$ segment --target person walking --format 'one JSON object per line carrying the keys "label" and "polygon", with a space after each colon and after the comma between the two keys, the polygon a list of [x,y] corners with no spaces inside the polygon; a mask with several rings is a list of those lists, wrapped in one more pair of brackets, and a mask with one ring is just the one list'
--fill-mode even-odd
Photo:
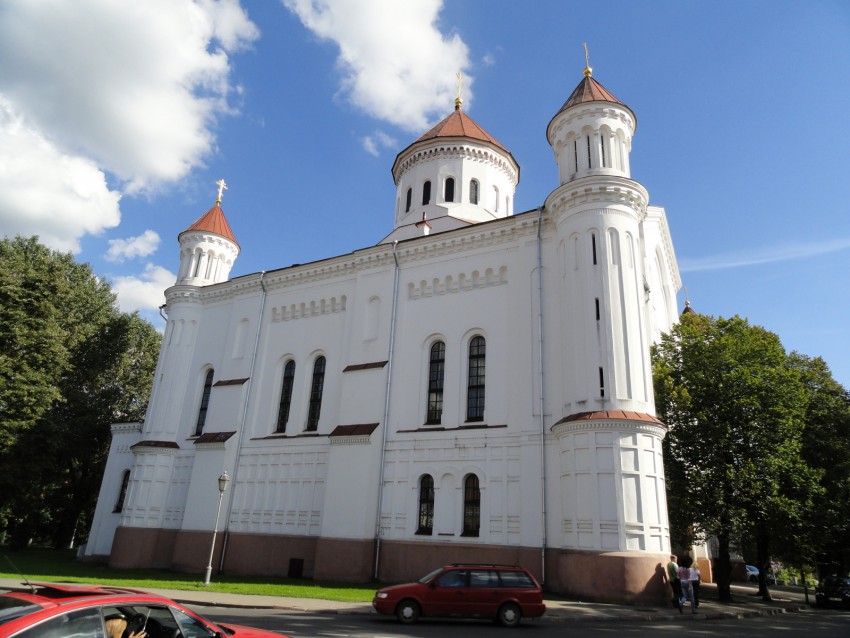
{"label": "person walking", "polygon": [[689,570],[689,580],[695,609],[699,607],[699,593],[701,581],[701,574],[696,562],[694,562]]}
{"label": "person walking", "polygon": [[692,563],[690,557],[686,556],[683,559],[678,569],[678,575],[681,587],[682,595],[680,599],[680,605],[679,610],[681,614],[686,603],[690,600],[691,613],[697,614],[694,604],[693,592],[690,579],[690,566]]}
{"label": "person walking", "polygon": [[680,601],[682,594],[681,586],[678,574],[677,556],[671,555],[668,563],[666,567],[667,579],[671,586],[673,595],[672,601],[674,607],[681,609]]}

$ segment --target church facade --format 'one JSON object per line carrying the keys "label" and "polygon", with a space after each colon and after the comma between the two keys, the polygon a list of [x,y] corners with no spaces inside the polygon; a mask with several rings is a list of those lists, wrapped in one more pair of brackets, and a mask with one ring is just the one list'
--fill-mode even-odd
{"label": "church facade", "polygon": [[[635,114],[586,71],[582,80],[546,128],[560,180],[539,208],[514,214],[513,197],[521,169],[509,151],[466,114],[461,106],[397,155],[392,172],[397,188],[392,232],[374,246],[311,263],[228,278],[240,249],[218,202],[180,236],[180,267],[176,284],[166,291],[167,324],[145,423],[117,424],[85,557],[119,567],[161,567],[201,573],[209,561],[214,524],[218,532],[211,565],[228,573],[300,576],[320,580],[401,582],[451,562],[516,563],[531,569],[550,591],[603,600],[659,600],[667,596],[657,566],[665,564],[670,547],[661,444],[667,428],[655,418],[649,346],[675,322],[679,274],[664,210],[650,204],[646,189],[630,177],[629,155],[636,124]],[[217,479],[226,472],[231,481],[220,493]]]}

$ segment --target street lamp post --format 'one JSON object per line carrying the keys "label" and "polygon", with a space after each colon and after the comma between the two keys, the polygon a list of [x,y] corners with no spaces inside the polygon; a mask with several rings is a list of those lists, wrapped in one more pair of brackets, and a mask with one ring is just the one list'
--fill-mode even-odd
{"label": "street lamp post", "polygon": [[212,564],[218,525],[222,506],[223,495],[227,488],[230,478],[225,470],[218,479],[219,499],[217,513],[212,537],[212,541],[208,564],[205,573],[204,585],[207,586],[209,585],[212,568]]}

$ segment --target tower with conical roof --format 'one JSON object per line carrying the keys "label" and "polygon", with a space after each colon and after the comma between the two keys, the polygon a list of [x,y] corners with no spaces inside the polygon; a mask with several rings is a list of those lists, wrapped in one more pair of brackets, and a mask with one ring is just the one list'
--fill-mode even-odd
{"label": "tower with conical roof", "polygon": [[[594,79],[588,64],[582,80],[547,126],[547,138],[554,152],[561,184],[546,198],[545,208],[554,222],[560,268],[559,323],[563,376],[559,390],[563,416],[550,428],[557,442],[562,502],[570,504],[556,532],[563,534],[565,549],[597,553],[592,573],[576,574],[575,591],[590,590],[600,570],[646,575],[670,548],[661,449],[666,427],[656,418],[649,355],[650,333],[650,293],[644,235],[649,193],[630,176],[629,154],[636,123],[634,112]],[[627,578],[622,586],[628,589],[644,586]]]}
{"label": "tower with conical roof", "polygon": [[454,111],[398,154],[392,167],[392,174],[397,190],[394,230],[382,243],[411,238],[432,232],[440,232],[512,215],[515,189],[519,180],[520,169],[512,154],[462,110],[462,99],[458,94]]}
{"label": "tower with conical roof", "polygon": [[219,190],[215,205],[178,236],[180,247],[180,265],[176,285],[189,285],[202,286],[226,281],[240,249],[238,244],[220,206],[226,185],[223,179],[218,181]]}

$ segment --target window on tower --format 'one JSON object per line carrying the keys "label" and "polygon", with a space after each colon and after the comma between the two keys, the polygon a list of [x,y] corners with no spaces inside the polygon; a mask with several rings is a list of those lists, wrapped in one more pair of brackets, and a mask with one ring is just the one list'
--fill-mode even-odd
{"label": "window on tower", "polygon": [[115,506],[112,513],[118,513],[122,512],[124,505],[129,482],[130,476],[130,470],[125,470],[122,476],[122,480]]}
{"label": "window on tower", "polygon": [[412,204],[412,188],[408,188],[406,195],[406,199],[405,212],[409,212]]}
{"label": "window on tower", "polygon": [[306,429],[308,431],[316,431],[319,423],[325,373],[326,361],[325,357],[321,356],[315,360],[311,386],[311,391]]}
{"label": "window on tower", "polygon": [[455,181],[454,178],[448,177],[445,182],[445,187],[444,198],[445,202],[454,202]]}
{"label": "window on tower", "polygon": [[422,205],[427,205],[430,203],[431,195],[431,181],[426,181],[423,186]]}
{"label": "window on tower", "polygon": [[214,369],[209,369],[206,374],[203,389],[200,407],[199,408],[195,431],[195,436],[200,436],[203,432],[207,414],[211,391],[214,373]]}
{"label": "window on tower", "polygon": [[480,188],[478,180],[472,179],[470,182],[470,194],[469,198],[471,204],[476,205],[479,203],[479,188]]}

